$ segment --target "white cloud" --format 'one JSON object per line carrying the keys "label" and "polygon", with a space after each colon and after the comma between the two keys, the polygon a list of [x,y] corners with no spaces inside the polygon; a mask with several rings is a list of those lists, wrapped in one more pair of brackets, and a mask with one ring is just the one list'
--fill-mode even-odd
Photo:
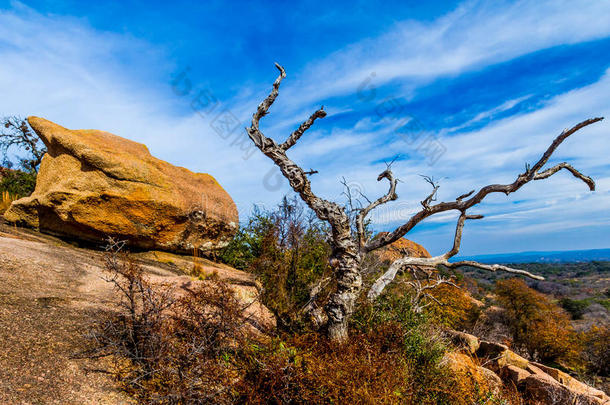
{"label": "white cloud", "polygon": [[294,110],[317,103],[324,98],[355,93],[361,84],[374,73],[373,85],[380,86],[392,81],[393,85],[405,87],[399,93],[408,94],[417,84],[445,75],[451,75],[505,61],[535,51],[562,44],[572,44],[610,36],[610,2],[591,0],[580,1],[558,0],[499,2],[468,1],[454,11],[434,21],[426,23],[410,20],[399,22],[388,32],[380,36],[355,43],[320,60],[315,60],[300,73],[294,73],[296,67],[287,67],[289,76],[282,94],[289,104],[285,103],[277,110],[292,114]]}
{"label": "white cloud", "polygon": [[[82,20],[41,14],[16,3],[12,11],[0,11],[0,86],[3,90],[0,106],[4,114],[41,115],[69,128],[99,128],[148,144],[154,155],[197,171],[211,172],[234,198],[242,213],[249,211],[252,203],[274,204],[288,190],[286,184],[274,191],[264,190],[263,179],[272,167],[268,159],[257,152],[246,161],[239,147],[219,137],[199,115],[180,113],[191,100],[172,96],[168,81],[175,66],[162,51],[135,38],[95,30]],[[359,84],[372,72],[376,72],[375,85],[390,83],[410,90],[441,75],[455,75],[552,46],[596,39],[610,35],[610,3],[597,1],[535,1],[504,4],[471,2],[430,24],[404,20],[382,36],[359,42],[313,62],[295,76],[287,66],[289,76],[271,113],[275,116],[268,134],[284,134],[304,120],[321,99],[356,93]],[[430,188],[417,174],[429,174],[443,179],[439,197],[447,200],[473,188],[493,182],[512,181],[523,165],[536,159],[561,129],[592,115],[607,115],[610,104],[610,77],[606,74],[598,83],[552,98],[543,109],[494,122],[476,131],[441,138],[448,151],[435,166],[428,166],[424,157],[400,140],[386,141],[391,128],[365,118],[354,124],[354,130],[310,131],[289,154],[304,167],[321,171],[312,178],[314,190],[326,198],[341,199],[341,176],[354,183],[372,199],[386,192],[387,185],[374,181],[383,165],[366,164],[401,153],[409,154],[410,160],[395,163],[395,173],[404,180],[399,187],[400,200],[377,214],[377,223],[388,227],[415,210]],[[527,186],[513,197],[495,196],[476,211],[489,217],[470,226],[464,241],[464,253],[480,253],[504,238],[511,243],[528,235],[563,232],[578,226],[609,225],[610,181],[607,175],[609,126],[605,121],[579,132],[556,152],[587,173],[601,178],[597,192],[588,195],[585,186],[563,173],[543,183]],[[254,88],[246,88],[226,105],[240,118],[246,120],[268,91],[275,73],[270,65],[270,81]],[[415,233],[435,251],[444,247],[445,240],[436,241],[434,232]],[[480,121],[509,108],[521,100],[499,101],[499,106],[477,117]],[[451,238],[452,218],[450,214],[434,219]],[[350,107],[330,105],[328,112],[348,111]],[[560,216],[569,213],[568,221]]]}
{"label": "white cloud", "polygon": [[503,112],[507,111],[511,109],[520,103],[532,97],[532,95],[528,95],[518,98],[509,100],[504,102],[498,106],[489,110],[481,112],[476,115],[471,119],[464,123],[458,126],[447,129],[446,130],[447,133],[451,133],[468,127],[478,122],[492,118],[496,115]]}

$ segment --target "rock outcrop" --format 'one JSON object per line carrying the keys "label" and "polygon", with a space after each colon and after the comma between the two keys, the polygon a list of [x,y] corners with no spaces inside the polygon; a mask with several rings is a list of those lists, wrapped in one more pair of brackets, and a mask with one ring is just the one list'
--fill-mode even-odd
{"label": "rock outcrop", "polygon": [[[413,257],[423,257],[427,258],[431,257],[428,251],[422,246],[417,243],[404,238],[401,238],[391,244],[377,251],[378,256],[381,261],[393,261],[406,255]],[[378,237],[386,233],[380,233],[377,237]]]}
{"label": "rock outcrop", "polygon": [[454,374],[459,375],[461,379],[471,379],[467,383],[474,385],[475,384],[482,389],[487,389],[496,394],[501,390],[503,383],[501,379],[492,371],[480,365],[471,357],[465,354],[456,352],[449,352],[444,356],[443,361]]}
{"label": "rock outcrop", "polygon": [[[602,391],[589,386],[579,381],[560,370],[537,363],[529,361],[513,352],[505,345],[481,340],[474,336],[462,332],[448,331],[449,336],[455,345],[462,348],[464,352],[478,359],[486,368],[501,378],[505,384],[510,384],[517,388],[527,399],[535,403],[552,405],[561,404],[610,405],[610,398]],[[452,369],[458,369],[468,363],[463,356],[451,355],[449,364],[458,362],[461,366],[453,366]],[[481,374],[479,367],[469,366]]]}
{"label": "rock outcrop", "polygon": [[42,161],[35,190],[31,196],[15,201],[3,216],[7,221],[36,228],[48,233],[94,242],[103,242],[108,235],[125,240],[131,245],[138,248],[183,252],[199,249],[205,252],[222,247],[233,237],[238,225],[238,215],[236,207],[230,196],[209,174],[195,173],[151,156],[146,146],[103,131],[95,130],[70,130],[42,118],[29,117],[28,122],[49,149]]}

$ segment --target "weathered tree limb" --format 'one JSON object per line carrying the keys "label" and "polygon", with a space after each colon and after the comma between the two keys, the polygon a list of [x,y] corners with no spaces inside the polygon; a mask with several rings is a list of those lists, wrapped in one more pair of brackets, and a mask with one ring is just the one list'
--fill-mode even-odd
{"label": "weathered tree limb", "polygon": [[604,119],[603,117],[598,117],[585,120],[568,129],[566,129],[556,138],[554,140],[538,162],[531,168],[531,173],[537,173],[548,161],[552,154],[562,142],[575,132],[589,125]]}
{"label": "weathered tree limb", "polygon": [[[414,292],[411,297],[410,301],[413,309],[417,312],[420,312],[432,302],[433,302],[440,306],[444,305],[429,292],[444,285],[447,285],[459,289],[459,286],[454,283],[451,279],[445,278],[436,274],[436,278],[433,278],[431,272],[423,271],[416,267],[409,268],[413,280],[405,281],[405,282]],[[426,276],[423,280],[418,275],[420,272],[425,274]],[[424,299],[428,299],[429,303],[422,303]]]}
{"label": "weathered tree limb", "polygon": [[305,131],[311,127],[315,119],[324,117],[326,113],[320,109],[315,113],[303,124],[281,145],[266,136],[260,131],[259,124],[260,118],[267,114],[269,109],[277,97],[282,79],[286,76],[285,71],[280,65],[275,64],[280,73],[275,81],[271,92],[267,98],[261,102],[253,116],[251,127],[247,129],[248,135],[255,145],[279,167],[284,177],[288,179],[290,186],[313,211],[320,220],[327,221],[331,228],[331,246],[333,251],[330,262],[334,269],[337,283],[336,291],[331,295],[325,309],[328,319],[327,329],[332,340],[343,341],[347,338],[347,320],[353,311],[356,300],[360,292],[362,284],[362,276],[359,269],[360,257],[356,242],[352,239],[350,217],[340,205],[317,196],[312,192],[310,182],[305,171],[286,156],[286,150],[295,144]]}
{"label": "weathered tree limb", "polygon": [[595,191],[595,182],[589,177],[581,173],[573,167],[566,162],[562,162],[548,169],[538,173],[534,176],[533,180],[539,180],[546,179],[560,170],[565,169],[572,173],[573,176],[580,179],[588,185],[591,191]]}
{"label": "weathered tree limb", "polygon": [[451,262],[443,263],[439,263],[449,268],[455,268],[467,266],[473,267],[493,272],[498,271],[498,270],[514,274],[522,275],[536,280],[544,280],[544,277],[528,272],[524,270],[512,268],[498,264],[486,264],[474,261],[464,260],[466,261]]}
{"label": "weathered tree limb", "polygon": [[409,267],[414,267],[435,268],[441,265],[450,268],[456,268],[466,266],[474,267],[494,272],[499,270],[515,274],[523,275],[538,280],[544,280],[542,276],[535,275],[524,270],[516,269],[501,265],[496,264],[490,265],[481,263],[474,261],[466,261],[450,262],[449,259],[459,253],[464,225],[466,220],[477,219],[482,219],[483,215],[467,215],[464,210],[459,217],[457,222],[453,245],[452,249],[441,255],[429,258],[405,257],[395,260],[384,274],[375,281],[366,296],[369,300],[374,301],[395,278],[398,273]]}
{"label": "weathered tree limb", "polygon": [[315,303],[318,299],[320,294],[323,290],[331,281],[331,277],[326,277],[321,279],[314,285],[310,288],[309,299],[305,306],[301,310],[302,314],[310,316],[314,327],[317,329],[323,326],[324,323],[328,320],[320,307]]}
{"label": "weathered tree limb", "polygon": [[435,182],[433,178],[429,176],[421,175],[427,183],[429,183],[432,187],[432,192],[422,201],[420,203],[424,209],[429,209],[429,204],[434,201],[436,201],[436,195],[440,186]]}
{"label": "weathered tree limb", "polygon": [[385,178],[389,181],[389,189],[387,193],[373,202],[369,203],[369,205],[361,210],[356,217],[357,235],[360,248],[364,247],[364,240],[365,236],[364,221],[366,217],[371,211],[377,207],[390,201],[396,200],[398,197],[396,193],[396,188],[398,180],[394,177],[392,172],[389,168],[379,174],[377,181],[380,181]]}
{"label": "weathered tree limb", "polygon": [[[286,77],[285,69],[276,63],[276,67],[281,72],[273,84],[272,90],[268,96],[261,102],[253,116],[251,127],[247,129],[248,135],[255,145],[279,167],[283,174],[288,180],[294,191],[298,193],[305,202],[316,214],[320,219],[334,222],[334,217],[338,215],[340,218],[341,207],[332,202],[321,199],[313,194],[310,183],[307,177],[307,173],[295,163],[287,157],[284,149],[271,139],[266,137],[260,130],[259,125],[260,119],[267,114],[269,109],[279,94],[279,89],[282,79]],[[294,142],[299,138],[293,138]],[[303,132],[310,127],[309,125]]]}
{"label": "weathered tree limb", "polygon": [[456,201],[460,201],[472,195],[475,191],[476,190],[472,190],[468,192],[461,195],[456,198]]}
{"label": "weathered tree limb", "polygon": [[[475,194],[471,197],[467,199],[458,199],[452,202],[442,202],[423,209],[411,217],[408,222],[402,225],[392,232],[386,234],[367,243],[365,247],[365,251],[372,251],[392,243],[402,237],[420,222],[430,216],[442,212],[453,210],[464,211],[479,203],[488,195],[494,193],[503,193],[507,195],[518,190],[524,185],[533,180],[539,180],[547,178],[558,171],[562,168],[570,171],[573,175],[586,183],[592,191],[595,186],[592,179],[583,175],[569,165],[565,164],[560,164],[550,169],[540,172],[539,171],[549,159],[552,154],[563,141],[578,130],[593,123],[600,121],[604,117],[599,117],[586,120],[569,129],[565,130],[556,138],[545,152],[538,162],[531,167],[526,169],[524,173],[520,174],[513,183],[503,185],[499,184],[489,185],[482,188]],[[467,193],[468,196],[472,194]]]}
{"label": "weathered tree limb", "polygon": [[490,265],[474,261],[467,261],[449,262],[444,255],[428,258],[422,258],[408,257],[395,260],[387,271],[379,278],[374,283],[367,294],[368,299],[372,301],[376,299],[383,291],[395,278],[397,274],[405,268],[410,266],[421,267],[436,267],[441,265],[450,268],[455,268],[469,266],[493,272],[500,270],[506,272],[526,276],[533,279],[540,280],[544,280],[544,277],[533,274],[524,270],[517,269],[497,264]]}
{"label": "weathered tree limb", "polygon": [[322,107],[311,115],[306,121],[302,123],[298,129],[293,132],[285,142],[280,145],[283,150],[287,150],[291,147],[295,145],[304,132],[309,129],[317,118],[323,118],[326,116],[326,112],[324,111]]}

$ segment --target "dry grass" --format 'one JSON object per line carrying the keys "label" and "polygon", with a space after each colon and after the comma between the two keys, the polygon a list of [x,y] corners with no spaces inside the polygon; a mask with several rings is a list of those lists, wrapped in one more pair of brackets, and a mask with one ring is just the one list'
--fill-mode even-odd
{"label": "dry grass", "polygon": [[19,196],[12,194],[11,194],[7,191],[3,191],[1,195],[0,204],[0,214],[4,213],[9,207],[13,201],[19,199]]}

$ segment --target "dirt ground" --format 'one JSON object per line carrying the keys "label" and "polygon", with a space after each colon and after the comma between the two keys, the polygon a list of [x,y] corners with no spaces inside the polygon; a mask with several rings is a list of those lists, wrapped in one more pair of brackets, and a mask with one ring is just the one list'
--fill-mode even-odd
{"label": "dirt ground", "polygon": [[0,234],[0,377],[0,404],[126,404],[130,401],[117,390],[108,375],[90,371],[101,367],[96,362],[72,358],[83,349],[86,342],[84,335],[91,324],[91,317],[96,306],[102,305],[111,298],[112,290],[101,278],[101,257],[99,253],[75,248],[56,240],[41,237],[38,242],[33,234],[6,231],[6,225]]}

